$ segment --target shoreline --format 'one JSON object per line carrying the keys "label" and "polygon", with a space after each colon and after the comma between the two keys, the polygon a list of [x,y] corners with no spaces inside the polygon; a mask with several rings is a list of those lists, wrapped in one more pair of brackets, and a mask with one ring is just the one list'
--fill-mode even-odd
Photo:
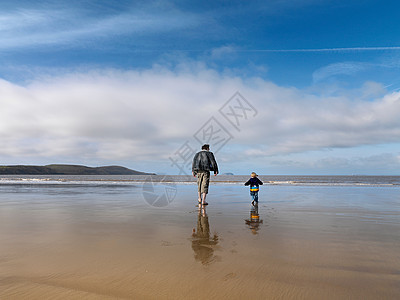
{"label": "shoreline", "polygon": [[[0,175],[0,185],[5,184],[101,184],[113,184],[117,185],[144,184],[182,184],[191,185],[196,184],[196,178],[186,175]],[[350,186],[395,187],[400,186],[400,176],[306,176],[260,175],[259,178],[263,181],[265,186],[277,185],[290,186]],[[211,184],[220,185],[242,185],[248,179],[248,175],[220,175],[216,177],[212,176],[211,180]]]}

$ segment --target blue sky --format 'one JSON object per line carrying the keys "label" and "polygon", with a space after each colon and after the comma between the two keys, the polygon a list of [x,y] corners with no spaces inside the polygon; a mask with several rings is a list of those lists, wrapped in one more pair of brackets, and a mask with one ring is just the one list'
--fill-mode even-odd
{"label": "blue sky", "polygon": [[395,1],[292,1],[276,0],[272,1],[19,1],[0,3],[0,136],[3,146],[0,152],[1,164],[81,163],[91,165],[121,164],[136,169],[174,174],[179,171],[168,160],[212,116],[221,117],[217,111],[237,90],[258,110],[257,116],[246,121],[239,132],[223,123],[234,138],[219,151],[217,159],[225,172],[246,174],[253,170],[261,174],[399,174],[400,160],[400,93],[400,22],[397,15],[400,5]]}

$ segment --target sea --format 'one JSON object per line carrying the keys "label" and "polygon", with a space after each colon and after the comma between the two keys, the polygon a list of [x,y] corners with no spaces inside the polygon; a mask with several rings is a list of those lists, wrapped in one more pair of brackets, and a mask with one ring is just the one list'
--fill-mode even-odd
{"label": "sea", "polygon": [[[150,182],[157,182],[181,184],[195,184],[197,179],[192,176],[186,175],[88,175],[0,175],[0,186],[41,185],[85,185],[89,186],[104,185],[128,185]],[[306,176],[302,175],[267,175],[258,177],[267,185],[284,185],[307,186],[400,186],[400,176],[376,176],[354,175],[339,176],[337,175]],[[219,184],[240,185],[247,181],[249,177],[248,175],[220,175],[211,177],[212,184]]]}

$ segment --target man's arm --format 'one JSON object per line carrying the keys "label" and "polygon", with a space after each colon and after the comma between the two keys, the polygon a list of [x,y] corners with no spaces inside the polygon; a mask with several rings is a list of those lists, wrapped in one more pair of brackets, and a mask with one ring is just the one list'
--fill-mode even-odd
{"label": "man's arm", "polygon": [[257,178],[257,180],[259,184],[259,185],[263,185],[263,182]]}
{"label": "man's arm", "polygon": [[215,175],[217,175],[219,173],[218,170],[218,166],[214,156],[212,152],[208,152],[208,153],[210,157],[210,161]]}
{"label": "man's arm", "polygon": [[196,153],[193,159],[192,166],[192,173],[194,177],[197,173],[198,169],[198,159],[199,153]]}
{"label": "man's arm", "polygon": [[250,178],[244,185],[246,186],[250,185]]}

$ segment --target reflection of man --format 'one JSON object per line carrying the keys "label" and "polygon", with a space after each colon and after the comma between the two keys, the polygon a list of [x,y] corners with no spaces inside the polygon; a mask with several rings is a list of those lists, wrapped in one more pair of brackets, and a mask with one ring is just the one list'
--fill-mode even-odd
{"label": "reflection of man", "polygon": [[211,239],[210,233],[208,217],[205,208],[201,207],[199,211],[197,225],[197,233],[195,229],[193,229],[192,240],[192,248],[195,253],[195,260],[201,261],[204,265],[212,263],[215,258],[213,254],[214,254],[214,246],[218,244],[218,237],[215,233]]}
{"label": "reflection of man", "polygon": [[251,230],[251,231],[253,234],[257,234],[259,229],[260,229],[260,224],[264,223],[263,222],[263,220],[260,220],[260,217],[258,211],[258,204],[255,204],[255,205],[251,207],[250,214],[250,218],[246,220],[245,221]]}
{"label": "reflection of man", "polygon": [[205,200],[208,193],[208,190],[210,178],[210,171],[214,171],[214,175],[218,175],[218,166],[213,153],[209,151],[209,146],[210,145],[206,144],[202,146],[202,150],[195,155],[193,160],[192,167],[192,172],[193,176],[197,175],[198,193],[198,203],[204,205],[209,205]]}

